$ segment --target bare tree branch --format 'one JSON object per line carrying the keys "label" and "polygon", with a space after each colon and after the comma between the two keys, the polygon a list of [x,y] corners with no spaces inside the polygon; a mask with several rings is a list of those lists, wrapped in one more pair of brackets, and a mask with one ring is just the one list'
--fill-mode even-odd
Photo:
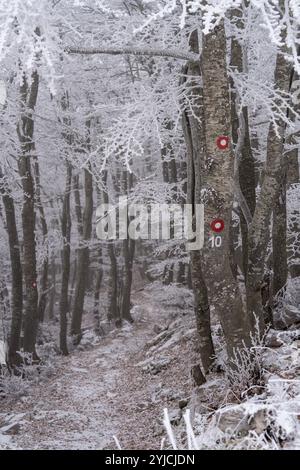
{"label": "bare tree branch", "polygon": [[189,52],[182,52],[177,50],[167,49],[169,50],[161,49],[142,48],[138,48],[124,47],[119,49],[117,48],[103,48],[99,47],[95,48],[88,48],[68,46],[64,49],[67,53],[74,54],[91,55],[96,54],[119,55],[133,55],[138,56],[161,57],[168,57],[175,58],[180,60],[184,60],[195,61],[199,60],[199,55]]}

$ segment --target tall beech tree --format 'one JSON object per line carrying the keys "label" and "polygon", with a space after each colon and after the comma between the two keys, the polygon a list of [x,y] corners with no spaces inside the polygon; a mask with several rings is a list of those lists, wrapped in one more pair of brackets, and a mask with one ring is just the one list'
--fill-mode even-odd
{"label": "tall beech tree", "polygon": [[[81,326],[84,303],[85,293],[87,285],[87,280],[89,265],[89,248],[88,243],[91,237],[92,231],[93,201],[93,178],[90,165],[84,170],[85,204],[82,223],[83,227],[82,232],[82,238],[78,251],[76,281],[72,314],[71,333],[74,337],[75,343],[79,343],[81,338]],[[86,147],[88,152],[90,150],[90,130],[91,122],[87,121],[86,125],[87,133]]]}
{"label": "tall beech tree", "polygon": [[[203,261],[203,267],[206,273],[206,283],[210,302],[219,314],[224,333],[228,351],[231,356],[235,348],[242,347],[243,341],[249,344],[249,332],[248,319],[244,310],[241,295],[237,281],[233,275],[230,262],[230,227],[235,188],[234,181],[234,161],[232,141],[230,85],[226,61],[226,38],[224,24],[222,20],[219,25],[210,33],[203,37],[202,61],[203,95],[203,111],[205,146],[204,181],[202,193],[202,199],[205,204],[205,230],[206,242],[202,253]],[[208,240],[211,235],[211,225],[213,221],[219,219],[224,220],[224,229],[222,233],[222,244],[218,250],[214,249],[209,245]],[[220,150],[217,145],[217,139],[222,136],[228,139],[228,146]]]}
{"label": "tall beech tree", "polygon": [[9,343],[8,359],[10,367],[19,366],[21,359],[18,353],[20,350],[20,340],[22,321],[23,299],[23,288],[22,269],[19,238],[18,234],[14,200],[10,189],[5,182],[4,175],[0,166],[0,189],[2,196],[6,219],[6,225],[9,243],[9,247],[11,266],[12,279],[11,282],[11,307],[12,313]]}
{"label": "tall beech tree", "polygon": [[[269,232],[268,228],[271,221],[272,210],[279,195],[282,178],[282,174],[285,170],[284,157],[285,132],[286,126],[282,119],[278,119],[270,124],[267,142],[267,154],[264,172],[264,176],[252,221],[249,227],[249,254],[247,280],[247,306],[249,317],[253,320],[254,314],[259,318],[262,329],[264,324],[264,315],[261,295],[266,253],[269,240]],[[288,92],[290,88],[291,65],[282,53],[277,55],[274,80],[277,87],[284,92]],[[284,264],[283,269],[286,269]]]}
{"label": "tall beech tree", "polygon": [[20,120],[17,126],[17,131],[20,144],[20,153],[18,157],[18,167],[23,189],[23,198],[22,221],[23,234],[24,260],[23,267],[24,271],[25,291],[26,296],[24,320],[24,337],[23,346],[25,352],[32,353],[35,359],[37,358],[35,349],[35,345],[38,323],[38,301],[37,278],[36,243],[35,233],[36,225],[35,200],[35,188],[32,167],[32,162],[34,155],[35,148],[34,141],[34,118],[33,114],[37,101],[39,85],[39,76],[37,71],[34,71],[31,78],[31,84],[25,76],[23,76],[23,82],[20,88]]}
{"label": "tall beech tree", "polygon": [[[195,205],[202,203],[201,194],[203,187],[203,174],[205,154],[204,120],[203,117],[203,89],[200,85],[200,62],[191,62],[187,65],[186,76],[190,76],[194,78],[190,83],[190,92],[198,113],[197,115],[189,114],[186,110],[183,114],[183,127],[187,149],[187,203],[193,205],[195,214]],[[196,323],[199,336],[199,346],[202,364],[206,373],[213,361],[215,354],[212,338],[210,319],[210,307],[205,279],[203,273],[200,250],[193,250],[190,255],[191,257],[191,276],[194,295]],[[199,41],[198,32],[194,31],[191,36],[190,43],[193,52],[199,53]]]}

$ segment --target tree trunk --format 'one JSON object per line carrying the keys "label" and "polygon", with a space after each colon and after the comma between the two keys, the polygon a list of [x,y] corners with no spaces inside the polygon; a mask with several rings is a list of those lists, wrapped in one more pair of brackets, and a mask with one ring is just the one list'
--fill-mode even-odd
{"label": "tree trunk", "polygon": [[[190,83],[192,98],[197,106],[198,116],[190,115],[186,111],[183,115],[183,127],[187,149],[187,203],[193,205],[195,214],[195,205],[201,203],[201,192],[203,175],[204,155],[204,135],[203,118],[202,114],[203,110],[203,95],[202,90],[199,85],[200,75],[200,68],[199,64],[193,63],[188,63],[186,76],[198,77]],[[210,309],[205,281],[203,275],[201,263],[201,255],[199,250],[190,251],[190,277],[194,295],[194,307],[197,329],[199,337],[199,347],[201,360],[204,371],[207,372],[213,360],[215,354],[212,340],[210,320]],[[198,51],[198,34],[195,30],[191,36],[190,43],[192,50],[197,53]]]}
{"label": "tree trunk", "polygon": [[[101,335],[101,328],[100,305],[100,292],[103,276],[103,266],[102,251],[102,247],[97,248],[97,265],[96,278],[94,296],[94,310],[93,308],[94,314],[94,330],[97,335]],[[101,204],[101,191],[98,185],[96,186],[97,198],[97,205]]]}
{"label": "tree trunk", "polygon": [[[202,64],[205,142],[206,146],[204,194],[203,202],[205,203],[205,243],[202,252],[203,262],[210,305],[214,307],[220,318],[223,329],[229,357],[233,355],[234,349],[242,347],[250,342],[248,321],[237,282],[231,270],[230,235],[231,213],[233,204],[234,192],[234,162],[231,142],[231,103],[229,91],[229,81],[226,63],[226,38],[223,20],[213,31],[203,37]],[[224,229],[219,235],[221,239],[221,247],[212,247],[209,242],[210,236],[214,236],[209,225],[216,219],[221,219],[224,223]],[[221,136],[227,136],[229,143],[228,147],[222,150],[218,148],[216,139]]]}
{"label": "tree trunk", "polygon": [[75,210],[77,221],[78,232],[81,237],[83,236],[83,229],[82,212],[80,196],[79,183],[79,176],[78,174],[73,177],[73,187],[75,203]]}
{"label": "tree trunk", "polygon": [[[164,183],[168,184],[172,183],[171,165],[170,158],[172,150],[170,144],[165,144],[161,150],[162,168],[162,174]],[[163,276],[163,284],[168,285],[172,283],[174,275],[173,270],[173,264],[167,264],[164,269]],[[167,257],[171,256],[168,249],[165,256]],[[170,129],[170,123],[167,123],[167,128]]]}
{"label": "tree trunk", "polygon": [[129,239],[123,241],[124,268],[123,290],[122,295],[121,318],[129,321],[130,322],[134,322],[130,312],[131,308],[131,298],[132,276],[133,260],[135,248],[135,240],[127,240]]}
{"label": "tree trunk", "polygon": [[[256,195],[255,162],[252,151],[250,137],[248,113],[248,108],[244,106],[238,114],[240,99],[234,87],[234,83],[232,79],[231,83],[232,89],[232,140],[236,147],[236,151],[238,178],[241,191],[251,215],[253,217],[256,203]],[[237,69],[238,73],[246,72],[244,65],[246,61],[246,54],[239,42],[235,39],[231,40],[231,66]],[[248,265],[248,224],[240,208],[240,219],[242,242],[243,266],[243,273],[246,281]],[[239,10],[234,10],[232,14],[236,17],[240,17],[241,13]],[[239,22],[240,29],[242,30],[242,18]]]}
{"label": "tree trunk", "polygon": [[67,161],[66,166],[67,171],[65,192],[63,202],[62,217],[61,222],[63,242],[62,255],[62,279],[61,284],[60,307],[60,350],[63,355],[68,355],[67,338],[67,314],[69,311],[69,305],[68,294],[70,270],[70,256],[71,226],[70,203],[70,195],[72,179],[72,165]]}
{"label": "tree trunk", "polygon": [[8,236],[11,265],[12,279],[12,291],[11,296],[12,314],[10,334],[9,343],[8,360],[10,367],[18,366],[20,363],[20,357],[17,352],[20,350],[20,339],[22,322],[23,292],[22,267],[21,263],[20,248],[16,220],[14,202],[10,191],[5,186],[2,172],[0,167],[0,177],[1,183],[0,188],[2,195],[6,218],[6,224]]}
{"label": "tree trunk", "polygon": [[[121,314],[121,318],[126,320],[133,323],[133,319],[130,312],[131,308],[131,299],[132,277],[133,262],[135,250],[135,240],[129,238],[127,233],[127,238],[123,240],[123,251],[124,263],[123,282],[122,291]],[[127,169],[126,171],[123,171],[122,185],[123,193],[129,196],[129,193],[132,188],[133,184],[133,175],[128,173]],[[128,226],[130,222],[128,219]]]}
{"label": "tree trunk", "polygon": [[[261,332],[264,328],[264,311],[262,301],[262,293],[266,253],[269,239],[269,229],[272,212],[279,194],[280,190],[281,175],[284,167],[283,162],[285,127],[284,122],[278,120],[277,125],[277,133],[273,123],[270,124],[267,145],[267,155],[261,191],[256,206],[253,218],[249,228],[249,249],[247,283],[247,307],[249,316],[253,326],[255,322],[255,316],[259,321]],[[284,92],[288,92],[290,87],[291,66],[285,59],[284,54],[278,54],[276,63],[275,74],[275,83],[277,88]]]}
{"label": "tree trunk", "polygon": [[100,317],[99,306],[100,308],[100,292],[103,275],[102,262],[102,250],[100,247],[98,250],[98,258],[99,266],[97,270],[95,287],[94,296],[94,330],[97,335],[100,335],[101,330]]}
{"label": "tree trunk", "polygon": [[272,281],[272,297],[271,302],[275,307],[279,298],[275,300],[274,297],[283,297],[283,291],[287,281],[288,272],[287,255],[287,225],[286,190],[286,162],[283,163],[282,173],[280,176],[280,188],[278,193],[276,196],[273,214],[272,239],[273,276]]}
{"label": "tree trunk", "polygon": [[[289,137],[288,143],[294,147],[286,153],[287,167],[287,171],[286,182],[288,193],[290,197],[290,208],[288,220],[288,237],[287,241],[288,263],[288,270],[292,279],[300,276],[300,215],[299,202],[297,205],[297,201],[299,193],[299,184],[300,180],[299,167],[299,152],[297,140],[300,138],[300,130]],[[298,85],[299,88],[299,75],[294,71],[293,78],[292,95]],[[300,111],[300,104],[297,100],[294,104],[294,110],[299,113]]]}
{"label": "tree trunk", "polygon": [[[72,314],[71,333],[74,337],[74,343],[79,344],[81,337],[81,328],[82,318],[86,288],[86,280],[88,275],[89,263],[89,248],[88,243],[91,237],[92,229],[93,201],[93,179],[90,166],[84,170],[85,180],[85,205],[83,215],[83,236],[81,242],[81,246],[79,247],[77,261],[77,273],[74,297],[74,301]],[[90,127],[90,123],[87,124],[88,130]],[[89,146],[89,139],[88,137],[88,148]]]}
{"label": "tree trunk", "polygon": [[[288,267],[289,273],[292,279],[300,277],[300,211],[299,204],[293,204],[290,210],[289,219],[287,246],[288,254]],[[300,176],[298,154],[298,147],[288,152],[287,159],[287,184],[289,193],[294,201],[293,193],[295,190],[297,196],[299,189]],[[294,189],[293,185],[296,185]]]}
{"label": "tree trunk", "polygon": [[121,322],[119,307],[118,302],[118,295],[119,291],[118,286],[118,268],[116,256],[113,241],[108,243],[108,253],[110,260],[110,279],[109,296],[109,300],[108,321],[114,321],[117,326],[119,326]]}
{"label": "tree trunk", "polygon": [[71,283],[69,295],[69,302],[70,310],[72,310],[73,300],[74,295],[75,291],[75,287],[77,275],[77,265],[78,249],[76,249],[75,255],[75,259],[70,264],[70,271]]}
{"label": "tree trunk", "polygon": [[24,256],[24,271],[26,302],[25,306],[24,329],[24,341],[23,346],[25,352],[32,353],[34,359],[38,359],[36,354],[35,347],[38,322],[38,307],[37,277],[36,254],[35,225],[35,209],[34,205],[35,191],[31,168],[31,160],[34,147],[33,135],[34,133],[34,122],[32,113],[35,107],[37,99],[39,83],[38,72],[33,72],[31,86],[29,87],[26,77],[23,77],[23,83],[20,90],[21,94],[21,118],[17,130],[21,148],[20,154],[18,158],[18,167],[23,189],[23,201],[22,220],[23,234]]}
{"label": "tree trunk", "polygon": [[43,240],[44,245],[46,245],[46,253],[42,265],[42,271],[40,285],[40,291],[38,307],[38,311],[39,321],[43,323],[45,312],[47,299],[48,281],[49,258],[48,239],[48,230],[46,218],[43,205],[41,199],[41,191],[40,176],[39,163],[37,158],[35,154],[34,161],[35,182],[36,194],[36,205],[39,211],[42,230]]}
{"label": "tree trunk", "polygon": [[54,309],[56,297],[56,268],[55,257],[53,253],[51,260],[51,265],[50,269],[51,275],[51,286],[49,298],[48,311],[48,316],[49,320],[53,320],[54,318]]}

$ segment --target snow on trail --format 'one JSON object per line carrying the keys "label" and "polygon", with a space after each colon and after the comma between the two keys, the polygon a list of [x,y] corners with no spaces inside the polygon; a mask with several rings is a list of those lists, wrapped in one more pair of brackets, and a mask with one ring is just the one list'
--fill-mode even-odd
{"label": "snow on trail", "polygon": [[[145,374],[137,364],[145,359],[145,344],[154,336],[153,327],[156,321],[159,325],[166,320],[166,315],[147,293],[141,292],[134,300],[138,303],[139,317],[132,327],[128,325],[118,331],[112,332],[91,350],[77,351],[66,358],[58,358],[56,375],[31,387],[30,395],[10,404],[8,410],[6,405],[0,403],[0,420],[9,413],[21,416],[20,427],[14,436],[3,436],[1,448],[42,449],[113,449],[117,447],[112,436],[117,436],[123,448],[132,449],[160,448],[161,432],[156,432],[159,418],[162,414],[163,406],[170,406],[170,401],[178,399],[186,393],[189,385],[188,369],[184,359],[177,361],[183,351],[177,346],[178,358],[174,357],[174,349],[169,360],[169,366],[159,374]],[[174,389],[176,372],[181,376],[176,383],[183,383],[181,393]]]}

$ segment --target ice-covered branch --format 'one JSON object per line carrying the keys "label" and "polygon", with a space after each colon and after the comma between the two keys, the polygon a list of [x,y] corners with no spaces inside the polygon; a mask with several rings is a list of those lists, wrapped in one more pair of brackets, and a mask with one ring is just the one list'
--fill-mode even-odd
{"label": "ice-covered branch", "polygon": [[64,49],[69,53],[74,54],[91,55],[96,54],[119,55],[133,55],[138,56],[161,57],[168,57],[177,59],[182,60],[188,60],[195,61],[199,59],[198,55],[190,52],[182,52],[177,50],[171,49],[162,49],[140,48],[127,47],[119,48],[115,48],[87,47],[89,48],[68,46]]}

